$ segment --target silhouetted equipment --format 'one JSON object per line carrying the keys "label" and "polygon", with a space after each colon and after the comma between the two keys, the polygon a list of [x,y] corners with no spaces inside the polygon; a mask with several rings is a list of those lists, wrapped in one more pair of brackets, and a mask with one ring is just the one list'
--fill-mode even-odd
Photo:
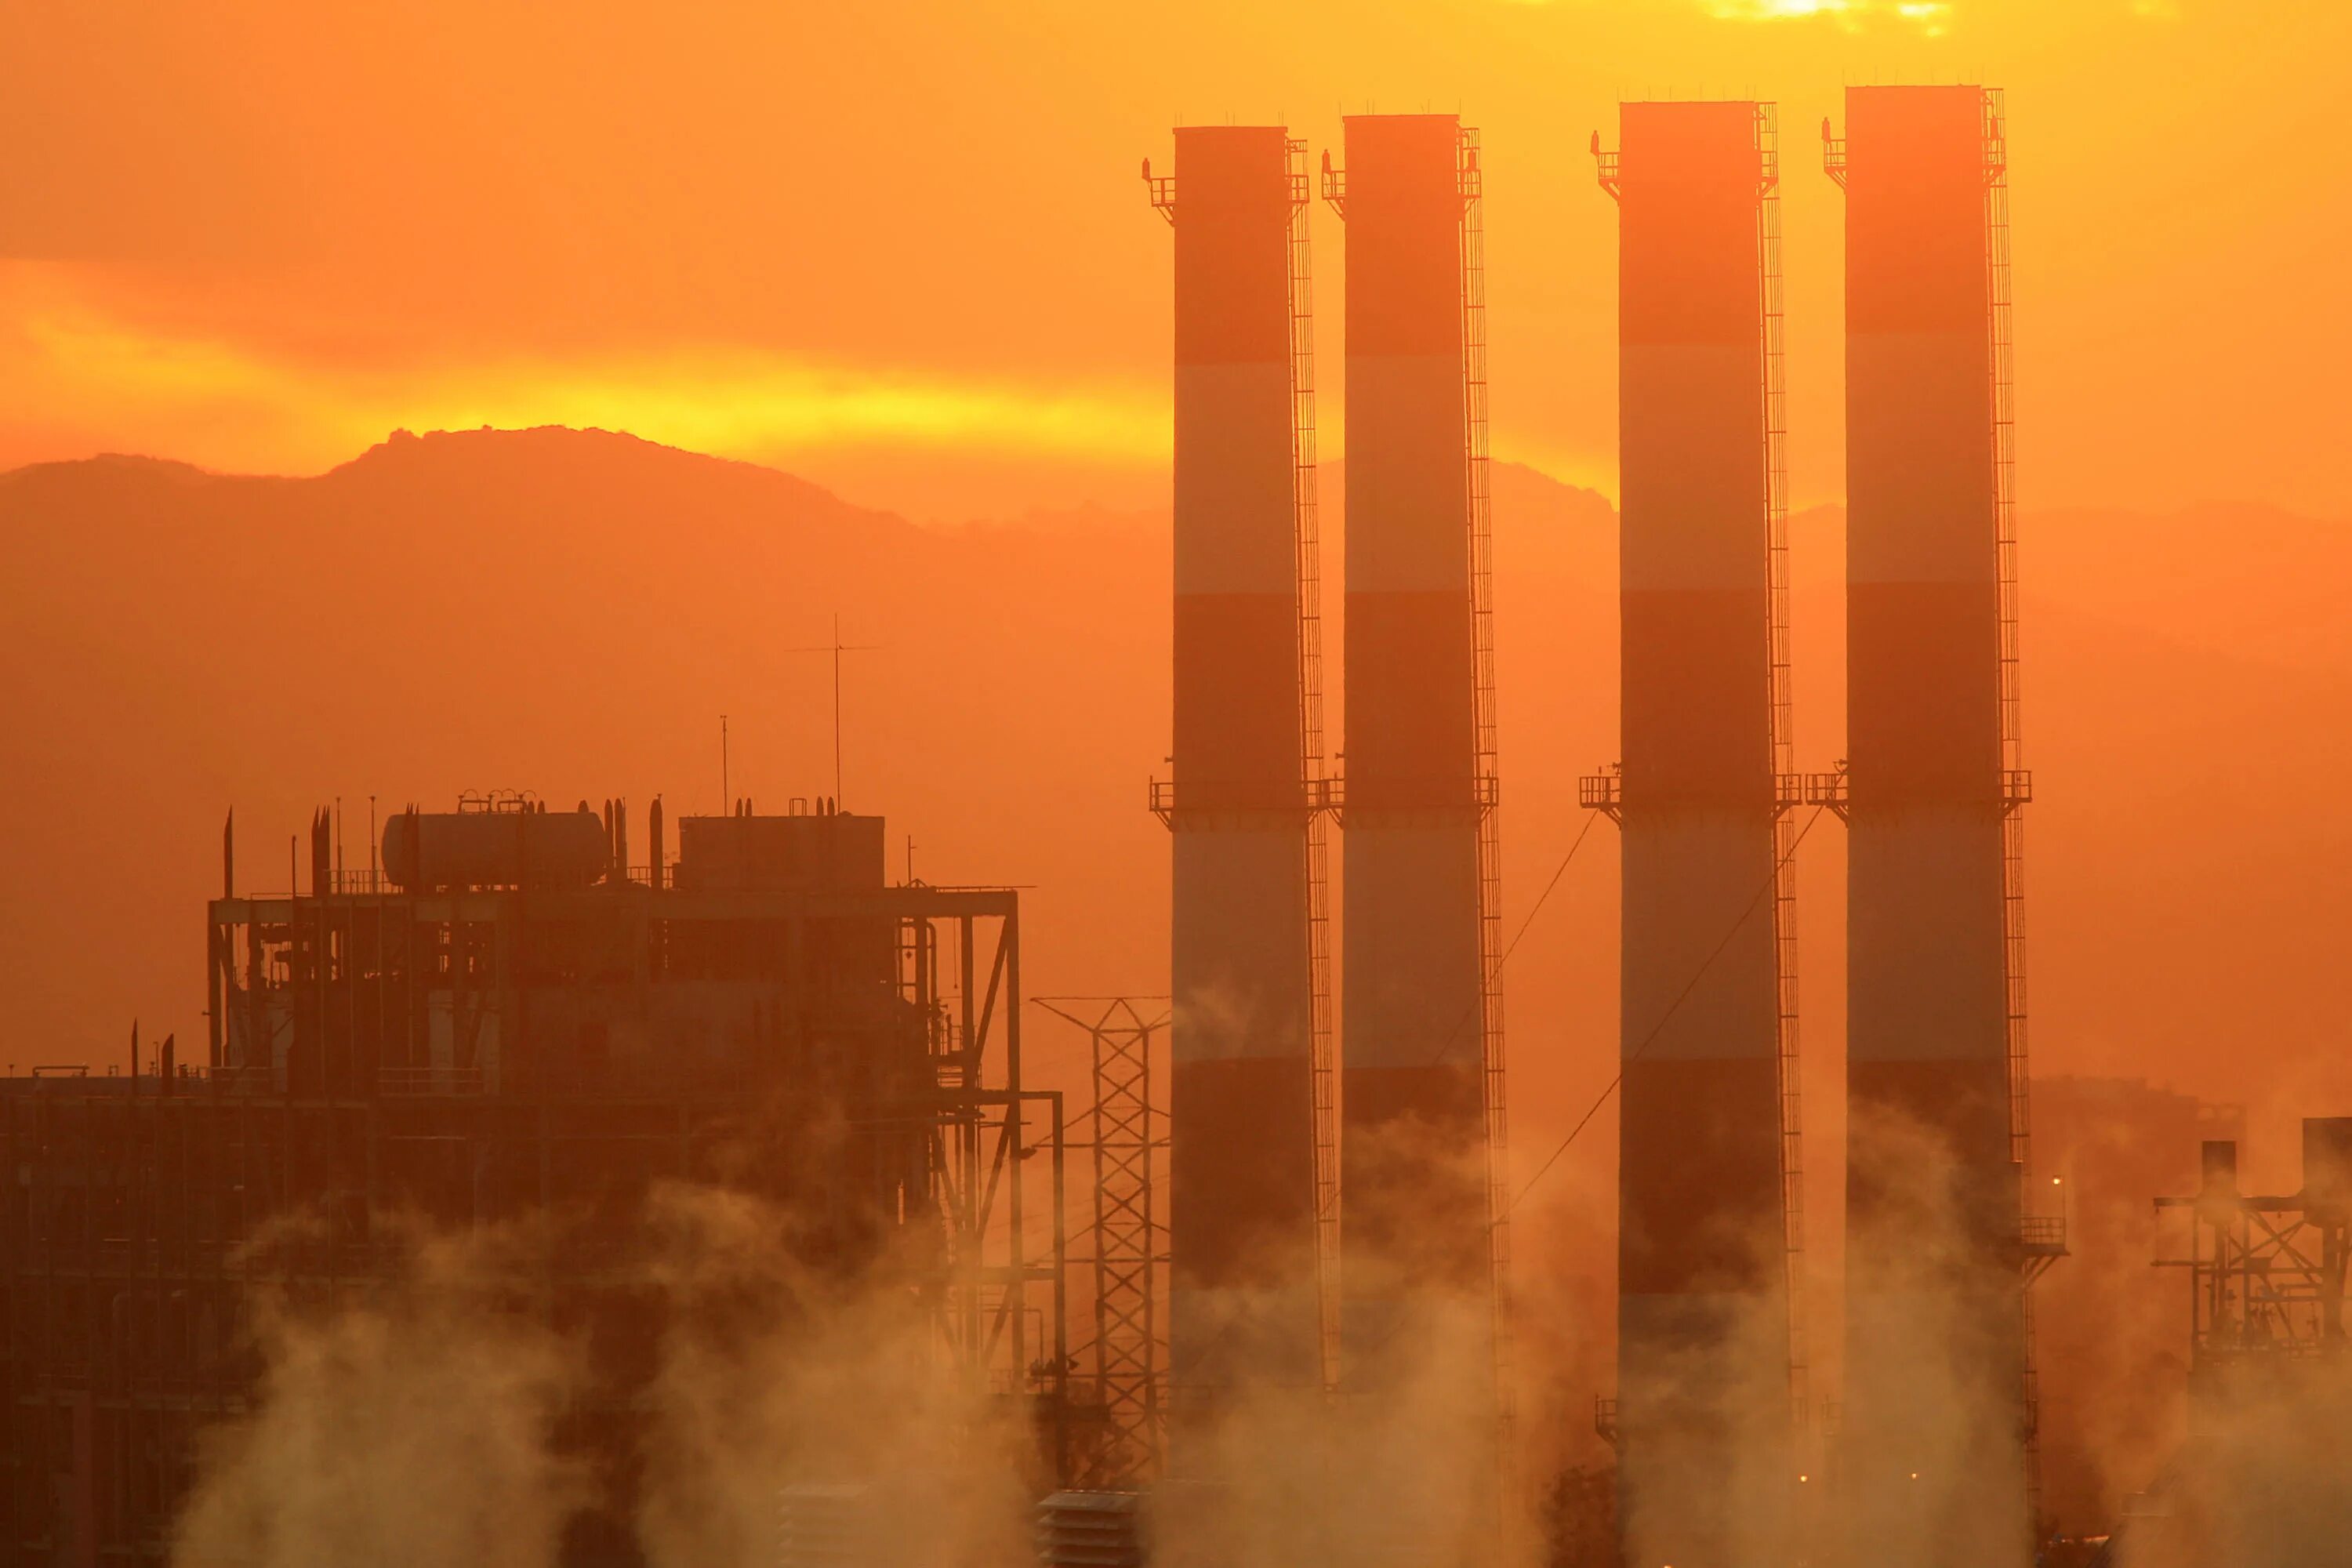
{"label": "silhouetted equipment", "polygon": [[677,890],[690,892],[761,891],[850,889],[878,876],[886,856],[882,818],[834,812],[813,814],[803,811],[780,816],[683,816],[677,822],[678,858],[668,877]]}
{"label": "silhouetted equipment", "polygon": [[1040,1568],[1141,1568],[1151,1560],[1146,1531],[1146,1496],[1139,1491],[1068,1489],[1053,1492],[1039,1502],[1035,1515],[1035,1557]]}
{"label": "silhouetted equipment", "polygon": [[675,1179],[764,1199],[791,1218],[797,1262],[879,1284],[877,1329],[933,1344],[974,1402],[1004,1404],[1036,1428],[1046,1470],[1064,1465],[1067,1382],[1061,1095],[1023,1086],[1018,900],[1013,890],[887,884],[880,818],[839,813],[684,819],[676,866],[626,867],[625,806],[560,814],[507,795],[390,819],[384,876],[314,865],[310,889],[218,898],[207,911],[211,1048],[207,1068],[182,1073],[167,1039],[154,1076],[0,1079],[0,1158],[16,1199],[0,1206],[0,1296],[12,1336],[0,1357],[0,1406],[13,1422],[0,1502],[0,1561],[82,1562],[158,1551],[187,1485],[199,1426],[248,1398],[257,1366],[246,1336],[257,1299],[282,1289],[312,1307],[383,1290],[403,1273],[413,1220],[456,1231],[539,1215],[557,1228],[537,1307],[595,1353],[558,1440],[603,1489],[566,1538],[564,1563],[638,1562],[629,1489],[663,1322],[643,1205],[655,1184]]}
{"label": "silhouetted equipment", "polygon": [[2319,1223],[2341,1226],[2347,1220],[2347,1208],[2352,1208],[2352,1118],[2305,1119],[2303,1125],[2305,1184],[2302,1195],[2305,1212]]}
{"label": "silhouetted equipment", "polygon": [[1155,1101],[1154,1037],[1171,1023],[1165,997],[1040,998],[1036,1004],[1087,1032],[1094,1099],[1087,1121],[1094,1176],[1091,1232],[1094,1308],[1094,1398],[1073,1394],[1074,1412],[1100,1412],[1101,1440],[1073,1442],[1073,1478],[1087,1488],[1124,1488],[1154,1479],[1163,1472],[1166,1446],[1166,1344],[1159,1309],[1165,1227],[1160,1210],[1157,1166],[1168,1150],[1164,1109]]}
{"label": "silhouetted equipment", "polygon": [[2156,1198],[2158,1209],[2188,1211],[2184,1254],[2158,1259],[2158,1265],[2189,1272],[2192,1429],[2210,1426],[2220,1406],[2247,1393],[2256,1379],[2273,1375],[2254,1368],[2347,1356],[2345,1314],[2347,1258],[2352,1260],[2352,1118],[2306,1118],[2302,1123],[2303,1184],[2297,1193],[2258,1196],[2241,1191],[2235,1142],[2210,1140],[2201,1145],[2200,1190],[2191,1196]]}
{"label": "silhouetted equipment", "polygon": [[485,802],[479,809],[429,814],[414,809],[390,817],[383,829],[383,876],[394,888],[417,892],[481,887],[582,889],[604,877],[611,862],[610,824],[586,810],[551,814],[541,809],[518,809],[524,802],[503,803],[497,810]]}
{"label": "silhouetted equipment", "polygon": [[1712,1567],[1748,1554],[1786,1556],[1805,1399],[1793,838],[1789,811],[1802,799],[1790,755],[1785,465],[1782,425],[1777,137],[1772,106],[1738,101],[1622,104],[1619,152],[1593,141],[1601,184],[1621,205],[1622,763],[1583,782],[1583,804],[1608,812],[1623,828],[1618,1395],[1608,1406],[1626,1561]]}
{"label": "silhouetted equipment", "polygon": [[1176,174],[1145,177],[1151,200],[1175,231],[1174,779],[1151,782],[1150,805],[1172,831],[1170,1377],[1177,1417],[1240,1384],[1315,1391],[1328,1380],[1328,1278],[1337,1215],[1335,1092],[1328,974],[1311,297],[1305,148],[1279,127],[1188,127],[1176,130]]}
{"label": "silhouetted equipment", "polygon": [[1324,195],[1346,220],[1348,389],[1344,1004],[1342,1183],[1345,1190],[1340,1387],[1352,1393],[1383,1393],[1422,1358],[1438,1328],[1479,1320],[1495,1350],[1496,1398],[1506,1399],[1507,1249],[1496,758],[1490,612],[1482,232],[1476,134],[1450,115],[1359,115],[1345,120],[1345,167],[1325,170]]}
{"label": "silhouetted equipment", "polygon": [[[1856,1541],[1924,1564],[2023,1563],[2035,1536],[2034,1399],[2028,1278],[2050,1248],[2023,1214],[2028,1139],[2021,809],[2032,794],[2019,752],[2004,130],[2000,94],[1974,87],[1849,88],[1847,137],[1825,136],[1826,168],[1847,191],[1848,768],[1818,781],[1815,795],[1849,822],[1849,1121],[1847,1341],[1843,1480]],[[1954,1397],[1922,1384],[1922,1367],[1948,1367]]]}
{"label": "silhouetted equipment", "polygon": [[2126,1499],[2112,1560],[2150,1568],[2198,1568],[2219,1563],[2271,1568],[2338,1559],[2352,1506],[2352,1473],[2342,1462],[2342,1436],[2352,1418],[2352,1347],[2346,1337],[2347,1264],[2352,1262],[2352,1118],[2309,1118],[2302,1122],[2303,1182],[2298,1193],[2265,1195],[2242,1191],[2235,1141],[2204,1142],[2198,1193],[2155,1199],[2158,1215],[2178,1210],[2187,1221],[2179,1249],[2155,1262],[2188,1273],[2189,1289],[2189,1429],[2186,1443],[2144,1492]]}

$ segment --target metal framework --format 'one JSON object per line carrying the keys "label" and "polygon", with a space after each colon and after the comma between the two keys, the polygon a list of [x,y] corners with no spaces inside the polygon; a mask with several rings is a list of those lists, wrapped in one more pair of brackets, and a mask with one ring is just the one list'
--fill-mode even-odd
{"label": "metal framework", "polygon": [[1508,1131],[1503,1010],[1497,720],[1494,650],[1490,468],[1481,173],[1478,131],[1464,126],[1456,145],[1457,188],[1462,203],[1460,228],[1472,633],[1473,637],[1479,904],[1481,1059],[1486,1143],[1494,1373],[1506,1456],[1514,1416],[1509,1229]]}
{"label": "metal framework", "polygon": [[1809,1358],[1805,1310],[1801,1039],[1795,853],[1798,835],[1791,811],[1803,794],[1793,761],[1783,286],[1776,105],[1759,102],[1755,108],[1755,132],[1759,162],[1758,215],[1769,580],[1767,632],[1769,667],[1770,736],[1775,784],[1773,921],[1777,1009],[1776,1027],[1784,1275],[1789,1344],[1789,1386],[1792,1421],[1801,1435],[1810,1423]]}
{"label": "metal framework", "polygon": [[2004,93],[1991,88],[1983,93],[1983,166],[1987,195],[1987,273],[1992,416],[1999,627],[1999,702],[2002,776],[2003,943],[2011,1159],[2019,1173],[2024,1364],[2022,1394],[2028,1517],[2038,1531],[2042,1492],[2033,1282],[2064,1248],[2062,1235],[2056,1254],[2033,1247],[2036,1219],[2023,1206],[2031,1201],[2031,1076],[2028,1044],[2023,805],[2032,797],[2031,775],[2022,763],[2015,495],[2013,350]]}
{"label": "metal framework", "polygon": [[[2312,1191],[2313,1172],[2306,1163],[2306,1191],[2288,1195],[2243,1195],[2235,1183],[2235,1144],[2208,1143],[2205,1190],[2189,1197],[2157,1197],[2156,1209],[2185,1211],[2188,1220],[2185,1252],[2156,1259],[2156,1267],[2184,1270],[2189,1275],[2192,1376],[2208,1377],[2254,1362],[2294,1362],[2345,1356],[2347,1260],[2352,1260],[2352,1211],[2337,1194],[2331,1202]],[[2226,1163],[2216,1163],[2215,1152],[2227,1151]]]}
{"label": "metal framework", "polygon": [[1090,1116],[1093,1191],[1091,1231],[1095,1332],[1092,1358],[1108,1441],[1084,1457],[1076,1468],[1080,1484],[1094,1488],[1129,1487],[1157,1478],[1165,1461],[1166,1415],[1161,1388],[1168,1351],[1159,1319],[1165,1239],[1157,1205],[1156,1168],[1169,1144],[1159,1126],[1165,1114],[1153,1100],[1153,1041],[1171,1019],[1166,998],[1118,997],[1104,999],[1037,998],[1037,1004],[1087,1033],[1094,1099]]}
{"label": "metal framework", "polygon": [[2179,1213],[2185,1224],[2162,1239],[2155,1266],[2186,1273],[2189,1301],[2187,1439],[2142,1493],[2125,1498],[2113,1560],[2160,1563],[2293,1561],[2314,1554],[2304,1542],[2340,1540],[2347,1497],[2344,1468],[2332,1450],[2340,1438],[2352,1345],[2346,1334],[2347,1264],[2352,1264],[2352,1117],[2304,1120],[2302,1190],[2290,1194],[2248,1195],[2239,1190],[2236,1140],[2203,1141],[2200,1190],[2191,1196],[2157,1196],[2156,1214]]}
{"label": "metal framework", "polygon": [[[814,1262],[906,1271],[904,1300],[929,1321],[934,1354],[974,1394],[1018,1402],[1036,1421],[1049,1468],[1067,1464],[1063,1099],[1022,1084],[1017,896],[1012,890],[896,886],[859,890],[681,890],[646,867],[565,892],[513,886],[412,893],[313,854],[313,890],[215,900],[207,921],[214,1060],[132,1077],[0,1079],[0,1163],[14,1177],[0,1215],[0,1417],[8,1425],[0,1484],[0,1564],[163,1554],[202,1426],[244,1407],[257,1370],[240,1340],[257,1289],[285,1289],[316,1304],[362,1298],[404,1266],[411,1217],[457,1229],[537,1213],[584,1215],[551,1262],[542,1308],[574,1322],[613,1309],[643,1235],[635,1205],[656,1181],[735,1186],[817,1215]],[[761,967],[773,1004],[753,1008],[741,1066],[643,1078],[572,1058],[562,1071],[517,1069],[589,1036],[558,1028],[561,997],[594,990],[644,1001],[673,966],[724,951]],[[828,1059],[919,1063],[919,1074],[842,1100],[812,1079]],[[635,1394],[616,1387],[582,1414],[582,1442],[624,1448],[643,1417]],[[1024,1177],[1026,1156],[1049,1152],[1049,1191]],[[837,979],[872,971],[877,952],[887,995]],[[593,951],[605,968],[592,976],[566,969]],[[910,1249],[885,1246],[893,1232],[928,1238]]]}
{"label": "metal framework", "polygon": [[1328,898],[1328,820],[1337,809],[1336,782],[1326,775],[1321,637],[1321,564],[1311,236],[1312,193],[1304,139],[1289,139],[1286,152],[1291,215],[1288,242],[1292,428],[1303,765],[1307,815],[1305,836],[1318,1296],[1322,1381],[1328,1389],[1338,1380],[1339,1325],[1339,1256],[1341,1196],[1339,1172],[1338,1068],[1331,983],[1332,947]]}

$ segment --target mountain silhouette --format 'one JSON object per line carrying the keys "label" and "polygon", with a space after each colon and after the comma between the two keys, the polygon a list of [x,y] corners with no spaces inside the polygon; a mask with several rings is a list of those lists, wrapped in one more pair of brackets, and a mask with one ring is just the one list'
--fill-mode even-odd
{"label": "mountain silhouette", "polygon": [[[726,713],[735,793],[768,802],[834,793],[830,655],[835,616],[853,651],[843,656],[844,798],[886,816],[926,879],[1030,883],[1032,989],[1163,988],[1165,847],[1140,799],[1167,750],[1167,517],[1098,511],[923,528],[778,471],[597,431],[547,428],[395,436],[316,478],[226,477],[154,458],[110,456],[0,474],[0,534],[9,549],[5,684],[16,757],[0,781],[19,851],[0,859],[0,936],[16,958],[21,1054],[102,1060],[131,1012],[198,1032],[197,903],[213,889],[218,820],[237,805],[245,885],[279,887],[283,844],[319,800],[342,796],[346,856],[365,864],[367,791],[381,813],[490,786],[715,809]],[[2352,574],[2352,531],[2260,508],[2202,506],[2159,518],[2104,510],[2029,515],[2024,525],[2025,727],[2038,792],[2029,851],[2037,1045],[2074,1070],[2139,1070],[2209,1091],[2226,1087],[2216,1047],[2331,1028],[2335,1005],[2313,969],[2352,931],[2352,835],[2338,826],[2334,735],[2352,710],[2352,627],[2331,606]],[[1574,778],[1612,760],[1615,712],[1614,520],[1602,499],[1505,464],[1496,470],[1496,592],[1508,919],[1523,914],[1578,827]],[[1511,975],[1528,1087],[1590,1074],[1613,1027],[1612,847],[1601,842],[1554,898]],[[1841,516],[1822,507],[1793,520],[1796,723],[1801,763],[1823,768],[1842,752]],[[1805,857],[1808,1017],[1834,1039],[1837,835],[1812,834]],[[1324,480],[1327,670],[1334,750],[1344,749],[1338,546],[1344,507],[1334,466]]]}

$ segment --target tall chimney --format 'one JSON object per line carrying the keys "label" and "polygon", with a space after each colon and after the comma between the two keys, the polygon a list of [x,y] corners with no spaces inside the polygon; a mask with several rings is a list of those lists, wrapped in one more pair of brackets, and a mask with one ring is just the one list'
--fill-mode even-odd
{"label": "tall chimney", "polygon": [[1849,88],[1847,139],[1827,143],[1831,168],[1847,188],[1849,1038],[1848,1285],[1843,1479],[1854,1535],[1876,1554],[1923,1564],[2023,1564],[2032,1547],[2032,1372],[2019,1212],[2027,1135],[2018,809],[2030,793],[2018,764],[2009,482],[2004,142],[1998,94],[1973,87]]}
{"label": "tall chimney", "polygon": [[1623,842],[1618,1398],[1619,1522],[1625,1562],[1706,1567],[1783,1557],[1796,1479],[1790,1291],[1796,1228],[1794,984],[1779,935],[1794,920],[1785,884],[1778,781],[1786,741],[1782,518],[1777,485],[1777,386],[1767,379],[1777,330],[1777,159],[1770,106],[1738,101],[1622,104],[1620,153],[1601,155],[1601,183],[1621,203],[1622,764],[1616,777],[1588,781],[1586,801],[1617,815]]}
{"label": "tall chimney", "polygon": [[1307,397],[1304,177],[1300,150],[1281,127],[1178,128],[1173,179],[1150,180],[1151,198],[1174,227],[1174,780],[1153,787],[1153,805],[1173,832],[1170,1355],[1181,1466],[1185,1418],[1237,1385],[1314,1391],[1324,1383],[1318,1293],[1314,897],[1319,847],[1308,788],[1310,730],[1304,677],[1315,652],[1302,593],[1301,565],[1312,566],[1312,465],[1301,421]]}
{"label": "tall chimney", "polygon": [[1350,116],[1345,122],[1345,169],[1331,174],[1328,191],[1347,221],[1346,775],[1344,889],[1341,1387],[1357,1393],[1382,1390],[1426,1362],[1433,1333],[1492,1328],[1498,1233],[1491,1184],[1488,1089],[1498,1086],[1499,1011],[1492,985],[1492,889],[1482,871],[1493,793],[1489,736],[1483,731],[1474,561],[1485,468],[1475,459],[1470,272],[1475,140],[1453,115]]}

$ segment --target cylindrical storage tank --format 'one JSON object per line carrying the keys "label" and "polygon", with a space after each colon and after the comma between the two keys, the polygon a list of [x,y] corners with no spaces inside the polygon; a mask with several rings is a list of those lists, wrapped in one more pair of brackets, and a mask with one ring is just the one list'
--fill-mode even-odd
{"label": "cylindrical storage tank", "polygon": [[503,811],[446,813],[406,812],[391,817],[383,830],[383,864],[388,880],[410,891],[481,887],[585,888],[604,875],[612,846],[604,821],[596,813],[584,809],[576,812]]}
{"label": "cylindrical storage tank", "polygon": [[1780,1146],[1780,1003],[1774,900],[1776,806],[1761,216],[1766,193],[1758,104],[1736,101],[1623,104],[1615,189],[1621,206],[1622,1046],[1618,1363],[1619,1521],[1626,1561],[1700,1568],[1780,1555],[1792,1487]]}
{"label": "cylindrical storage tank", "polygon": [[1281,127],[1195,127],[1174,132],[1174,575],[1172,868],[1170,1374],[1180,1417],[1238,1386],[1317,1388],[1321,1375],[1317,1279],[1307,847],[1290,256],[1295,204],[1288,136]]}
{"label": "cylindrical storage tank", "polygon": [[1483,1088],[1483,996],[1464,289],[1460,123],[1454,115],[1351,116],[1345,122],[1346,321],[1345,718],[1341,1386],[1356,1392],[1384,1391],[1419,1366],[1442,1338],[1476,1330],[1490,1307],[1490,1236]]}
{"label": "cylindrical storage tank", "polygon": [[2012,1140],[2001,643],[1990,186],[1988,94],[1971,87],[1849,88],[1846,107],[1849,809],[1847,1315],[1843,1480],[1853,1539],[1872,1554],[1931,1565],[2021,1563],[2029,1551],[2025,1325]]}

